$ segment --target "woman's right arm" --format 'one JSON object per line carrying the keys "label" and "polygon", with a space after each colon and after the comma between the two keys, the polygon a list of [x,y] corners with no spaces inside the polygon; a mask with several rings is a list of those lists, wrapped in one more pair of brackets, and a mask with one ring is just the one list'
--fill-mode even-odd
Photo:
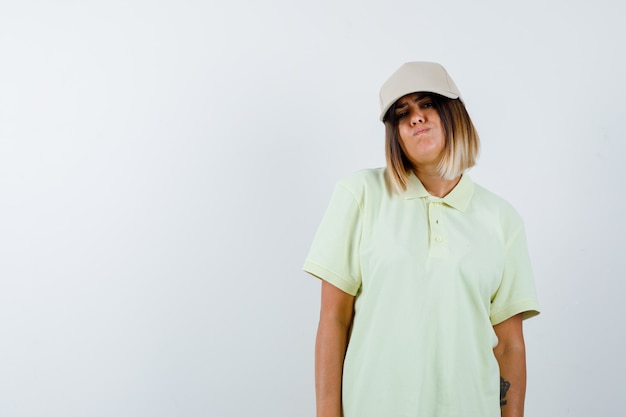
{"label": "woman's right arm", "polygon": [[342,404],[341,395],[343,364],[348,342],[349,332],[353,317],[355,297],[344,292],[326,281],[322,280],[322,290],[320,319],[317,333],[315,351],[315,377],[317,417],[342,417]]}

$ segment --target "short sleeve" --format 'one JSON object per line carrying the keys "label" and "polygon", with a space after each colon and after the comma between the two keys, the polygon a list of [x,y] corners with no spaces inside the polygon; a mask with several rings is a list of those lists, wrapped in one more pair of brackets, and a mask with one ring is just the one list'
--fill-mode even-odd
{"label": "short sleeve", "polygon": [[524,229],[521,223],[506,245],[503,273],[499,287],[492,298],[490,317],[493,326],[517,314],[522,313],[524,319],[539,315],[539,308],[536,293],[533,274],[529,257]]}
{"label": "short sleeve", "polygon": [[360,255],[359,251],[362,225],[362,209],[359,201],[353,192],[346,185],[339,183],[335,188],[332,198],[315,236],[308,255],[305,261],[303,270],[332,284],[348,294],[356,295],[361,285]]}

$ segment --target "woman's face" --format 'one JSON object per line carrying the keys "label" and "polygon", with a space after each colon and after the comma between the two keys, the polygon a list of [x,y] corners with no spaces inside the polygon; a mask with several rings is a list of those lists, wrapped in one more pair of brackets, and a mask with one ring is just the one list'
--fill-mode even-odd
{"label": "woman's face", "polygon": [[445,145],[445,134],[438,111],[434,107],[432,100],[426,93],[413,93],[399,99],[397,103],[395,113],[398,125],[398,131],[402,148],[410,161],[417,169],[435,169],[441,159]]}

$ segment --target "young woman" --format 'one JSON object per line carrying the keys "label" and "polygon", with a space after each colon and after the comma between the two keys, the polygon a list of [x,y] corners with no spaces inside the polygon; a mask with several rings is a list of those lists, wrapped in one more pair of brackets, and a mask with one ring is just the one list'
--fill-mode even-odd
{"label": "young woman", "polygon": [[465,171],[475,164],[480,141],[454,82],[440,64],[425,62],[404,63],[380,88],[381,119],[386,127],[386,168],[359,171],[338,183],[304,265],[304,270],[322,280],[321,312],[316,342],[316,389],[317,417],[472,417],[523,416],[526,370],[522,320],[539,313],[522,221],[510,204],[471,181]]}

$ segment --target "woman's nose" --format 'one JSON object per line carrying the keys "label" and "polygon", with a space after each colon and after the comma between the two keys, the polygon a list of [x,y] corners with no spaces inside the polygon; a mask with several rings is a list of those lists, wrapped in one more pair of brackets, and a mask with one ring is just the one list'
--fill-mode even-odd
{"label": "woman's nose", "polygon": [[424,123],[425,119],[423,114],[421,111],[417,110],[411,113],[411,123],[414,125],[422,123]]}

